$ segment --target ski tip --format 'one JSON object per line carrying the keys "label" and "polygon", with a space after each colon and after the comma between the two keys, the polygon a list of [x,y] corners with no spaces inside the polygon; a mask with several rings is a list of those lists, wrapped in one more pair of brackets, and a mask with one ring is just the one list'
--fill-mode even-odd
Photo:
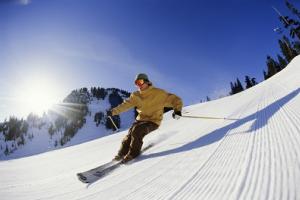
{"label": "ski tip", "polygon": [[88,179],[80,173],[77,173],[77,176],[80,181],[84,183],[90,183],[86,180]]}

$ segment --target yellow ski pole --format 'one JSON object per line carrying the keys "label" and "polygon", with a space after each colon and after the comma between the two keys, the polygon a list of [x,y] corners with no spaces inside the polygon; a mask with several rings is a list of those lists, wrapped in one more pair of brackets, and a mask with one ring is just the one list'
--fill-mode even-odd
{"label": "yellow ski pole", "polygon": [[231,120],[240,120],[238,119],[233,118],[229,118],[223,117],[225,118],[216,117],[212,117],[200,116],[196,116],[184,115],[180,117],[188,118],[192,118],[207,119],[216,119]]}

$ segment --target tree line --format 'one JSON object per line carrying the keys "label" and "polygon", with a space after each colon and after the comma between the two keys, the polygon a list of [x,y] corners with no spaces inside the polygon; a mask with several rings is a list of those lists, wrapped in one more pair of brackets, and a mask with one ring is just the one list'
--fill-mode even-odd
{"label": "tree line", "polygon": [[[81,129],[86,122],[86,118],[88,114],[91,114],[87,104],[96,99],[101,101],[107,99],[110,104],[110,109],[122,103],[124,98],[128,98],[131,94],[127,91],[114,88],[109,88],[107,89],[99,87],[93,87],[91,88],[81,88],[73,91],[62,101],[64,102],[55,105],[55,109],[49,111],[41,116],[39,116],[33,113],[29,114],[26,119],[19,119],[13,116],[1,123],[0,124],[0,150],[6,155],[8,155],[16,150],[18,146],[25,144],[27,140],[32,140],[34,137],[33,131],[28,131],[34,129],[38,130],[45,129],[51,138],[56,134],[62,135],[57,139],[55,139],[54,146],[63,146],[75,136],[79,129]],[[108,129],[116,129],[106,117],[106,111],[99,111],[93,116],[96,126],[103,125]],[[113,119],[119,129],[121,125],[121,120],[119,116],[114,116]]]}
{"label": "tree line", "polygon": [[[272,58],[270,55],[267,55],[266,60],[266,65],[267,69],[263,70],[263,74],[264,80],[266,80],[274,75],[284,69],[293,58],[300,54],[300,13],[298,9],[291,3],[287,0],[285,0],[285,4],[291,12],[295,18],[288,16],[282,16],[276,8],[272,8],[279,14],[279,20],[282,24],[284,29],[289,33],[289,36],[283,35],[281,39],[278,40],[279,46],[281,52],[276,55],[277,59]],[[232,95],[240,92],[253,86],[257,84],[256,79],[245,75],[245,81],[246,86],[244,87],[240,80],[237,77],[236,81],[230,83],[231,90],[229,94]],[[277,28],[273,30],[280,34],[283,34],[283,28]]]}

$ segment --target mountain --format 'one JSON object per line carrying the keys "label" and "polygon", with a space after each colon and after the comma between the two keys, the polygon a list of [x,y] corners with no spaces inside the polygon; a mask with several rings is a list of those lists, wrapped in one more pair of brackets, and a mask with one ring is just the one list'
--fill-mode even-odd
{"label": "mountain", "polygon": [[[115,88],[108,88],[92,87],[91,89],[83,88],[72,91],[61,103],[56,105],[41,117],[31,113],[26,119],[19,119],[12,117],[6,122],[0,124],[0,159],[3,160],[28,156],[78,144],[112,134],[114,128],[110,121],[107,120],[106,115],[107,110],[120,104],[125,99],[129,97],[130,93],[126,91]],[[127,129],[134,119],[135,112],[129,112],[114,117],[114,121],[121,130]]]}
{"label": "mountain", "polygon": [[170,113],[165,114],[161,127],[147,136],[143,144],[156,143],[156,145],[143,154],[135,163],[121,167],[106,177],[88,186],[77,180],[76,173],[98,166],[110,160],[117,151],[122,139],[127,132],[126,130],[109,136],[50,152],[23,158],[0,162],[0,172],[1,176],[0,189],[1,199],[27,200],[38,199],[141,199],[268,199],[300,199],[300,193],[300,99],[300,57],[298,56],[283,70],[267,80],[243,92],[217,100],[185,107],[183,111],[186,115],[239,118],[239,120],[226,120],[182,118],[178,120],[173,120]]}

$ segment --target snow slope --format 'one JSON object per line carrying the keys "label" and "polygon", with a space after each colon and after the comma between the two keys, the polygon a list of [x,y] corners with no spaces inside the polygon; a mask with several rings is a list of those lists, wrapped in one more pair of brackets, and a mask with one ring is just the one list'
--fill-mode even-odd
{"label": "snow slope", "polygon": [[150,149],[133,164],[118,168],[115,172],[91,185],[87,186],[77,180],[75,173],[92,168],[109,161],[118,149],[120,142],[126,131],[78,145],[29,157],[0,162],[0,199],[23,199],[27,200],[38,199],[167,199],[300,199],[300,89],[300,57],[298,56],[285,69],[268,80],[244,92],[211,102],[185,107],[184,112],[188,115],[219,116],[224,117],[241,118],[236,121],[194,119],[184,118],[175,121],[167,113],[160,129],[152,133],[145,138],[145,144],[157,141],[157,145]]}

